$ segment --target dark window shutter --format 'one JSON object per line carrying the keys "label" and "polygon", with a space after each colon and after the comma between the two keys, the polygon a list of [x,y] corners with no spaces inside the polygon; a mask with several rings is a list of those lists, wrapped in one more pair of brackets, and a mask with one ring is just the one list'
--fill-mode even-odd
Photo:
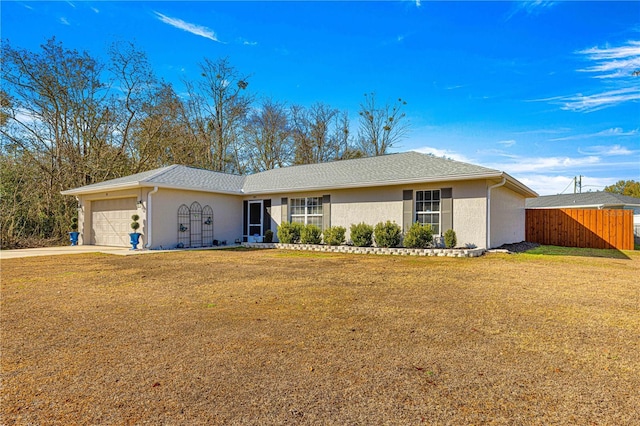
{"label": "dark window shutter", "polygon": [[282,197],[281,200],[281,224],[288,222],[288,198],[286,197]]}
{"label": "dark window shutter", "polygon": [[452,188],[443,188],[440,190],[441,196],[441,229],[440,231],[441,235],[445,235],[443,233],[449,229],[453,229],[453,205]]}
{"label": "dark window shutter", "polygon": [[243,202],[243,236],[246,236],[248,232],[247,226],[248,220],[248,201],[246,200],[244,201]]}
{"label": "dark window shutter", "polygon": [[403,190],[403,232],[407,232],[410,228],[413,222],[413,190]]}
{"label": "dark window shutter", "polygon": [[262,232],[263,236],[265,232],[266,231],[271,229],[271,201],[272,200],[268,199],[263,201],[263,234]]}
{"label": "dark window shutter", "polygon": [[330,195],[323,195],[322,199],[323,217],[322,224],[322,228],[323,230],[329,228],[331,225],[331,199]]}

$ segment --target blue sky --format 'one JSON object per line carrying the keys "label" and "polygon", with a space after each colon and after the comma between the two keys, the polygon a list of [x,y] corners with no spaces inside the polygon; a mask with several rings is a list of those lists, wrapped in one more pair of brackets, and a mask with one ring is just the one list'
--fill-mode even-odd
{"label": "blue sky", "polygon": [[572,177],[582,175],[583,190],[597,190],[622,179],[640,180],[640,78],[631,75],[640,68],[640,1],[536,1],[520,2],[388,1],[322,2],[219,2],[215,1],[169,2],[80,1],[60,2],[1,1],[1,35],[14,46],[35,50],[53,35],[67,47],[89,51],[95,57],[103,56],[111,42],[128,40],[146,52],[157,74],[184,92],[181,79],[198,79],[197,63],[204,58],[227,57],[240,72],[251,75],[249,88],[258,96],[303,105],[322,102],[350,113],[354,128],[357,124],[357,112],[364,93],[375,92],[381,101],[407,100],[406,111],[412,131],[393,151],[418,150],[504,170],[543,195],[573,191]]}

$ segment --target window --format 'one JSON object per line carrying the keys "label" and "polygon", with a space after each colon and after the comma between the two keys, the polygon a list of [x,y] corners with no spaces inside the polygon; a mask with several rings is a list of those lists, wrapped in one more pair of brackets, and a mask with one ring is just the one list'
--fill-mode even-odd
{"label": "window", "polygon": [[294,198],[290,199],[290,218],[291,222],[296,222],[304,224],[313,224],[321,228],[322,228],[323,219],[322,204],[322,197],[308,197],[306,198]]}
{"label": "window", "polygon": [[424,191],[416,191],[416,221],[423,224],[430,224],[433,230],[434,234],[439,235],[440,233],[440,190],[428,190]]}

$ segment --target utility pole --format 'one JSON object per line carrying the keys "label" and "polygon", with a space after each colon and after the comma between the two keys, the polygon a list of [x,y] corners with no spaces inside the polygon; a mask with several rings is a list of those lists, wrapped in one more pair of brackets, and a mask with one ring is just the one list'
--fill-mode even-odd
{"label": "utility pole", "polygon": [[581,175],[574,177],[574,194],[583,192],[582,191],[582,175]]}

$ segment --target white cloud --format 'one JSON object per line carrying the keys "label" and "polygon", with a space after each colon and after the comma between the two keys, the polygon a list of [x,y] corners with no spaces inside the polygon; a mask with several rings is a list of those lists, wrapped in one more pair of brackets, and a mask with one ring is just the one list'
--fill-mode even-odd
{"label": "white cloud", "polygon": [[638,129],[633,130],[625,132],[622,128],[617,127],[615,128],[610,128],[599,132],[587,134],[580,134],[557,138],[549,139],[549,141],[558,141],[577,140],[593,138],[606,137],[620,137],[635,136],[639,133]]}
{"label": "white cloud", "polygon": [[242,44],[248,46],[254,46],[258,45],[258,42],[253,41],[243,40]]}
{"label": "white cloud", "polygon": [[620,145],[614,145],[610,146],[592,146],[585,149],[580,149],[579,152],[584,155],[589,155],[612,156],[623,156],[632,155],[636,153],[636,152],[629,149]]}
{"label": "white cloud", "polygon": [[[535,174],[518,176],[518,180],[535,191],[540,195],[553,195],[563,193],[573,193],[574,186],[573,184],[575,175],[557,175]],[[616,182],[616,178],[586,176],[582,176],[582,192],[602,190],[606,186]]]}
{"label": "white cloud", "polygon": [[69,21],[64,17],[62,17],[61,16],[60,21],[63,25],[70,25]]}
{"label": "white cloud", "polygon": [[551,7],[558,3],[557,1],[545,0],[525,0],[521,1],[515,1],[514,6],[511,11],[508,15],[506,19],[508,20],[520,12],[527,14],[531,14],[536,15],[542,11]]}
{"label": "white cloud", "polygon": [[515,157],[506,162],[489,166],[495,168],[503,170],[511,174],[516,173],[545,172],[556,170],[566,170],[591,165],[595,165],[600,163],[600,157],[591,154],[590,156],[574,158],[568,157]]}
{"label": "white cloud", "polygon": [[610,78],[631,77],[632,73],[640,67],[640,41],[628,41],[626,45],[615,47],[608,47],[603,48],[595,47],[579,51],[576,53],[586,56],[587,59],[594,62],[594,65],[577,71],[586,72],[597,73],[596,78]]}
{"label": "white cloud", "polygon": [[497,143],[506,147],[510,147],[515,145],[516,143],[516,141],[514,140],[503,140],[505,141],[500,141]]}
{"label": "white cloud", "polygon": [[640,100],[640,87],[626,87],[628,88],[617,89],[591,95],[586,95],[578,94],[571,96],[542,99],[561,105],[561,109],[578,112],[592,112],[600,110],[604,108],[611,107],[626,102]]}
{"label": "white cloud", "polygon": [[417,152],[427,154],[431,154],[438,157],[444,157],[449,158],[454,160],[468,163],[472,163],[474,161],[464,155],[450,150],[434,148],[434,147],[425,146],[412,150]]}
{"label": "white cloud", "polygon": [[100,13],[100,10],[94,7],[91,7],[91,10],[95,13],[97,14]]}
{"label": "white cloud", "polygon": [[189,23],[180,19],[167,16],[158,12],[154,12],[158,19],[162,22],[182,30],[217,42],[221,42],[217,37],[214,31],[207,27],[195,24]]}
{"label": "white cloud", "polygon": [[592,63],[592,65],[576,71],[592,73],[594,78],[613,83],[608,85],[601,91],[586,95],[579,93],[574,95],[554,97],[540,100],[560,105],[563,110],[589,113],[628,102],[635,102],[640,100],[640,87],[637,83],[636,77],[632,74],[640,68],[640,41],[628,41],[625,45],[614,47],[608,46],[603,48],[594,47],[577,51],[576,54],[582,55],[584,59]]}

